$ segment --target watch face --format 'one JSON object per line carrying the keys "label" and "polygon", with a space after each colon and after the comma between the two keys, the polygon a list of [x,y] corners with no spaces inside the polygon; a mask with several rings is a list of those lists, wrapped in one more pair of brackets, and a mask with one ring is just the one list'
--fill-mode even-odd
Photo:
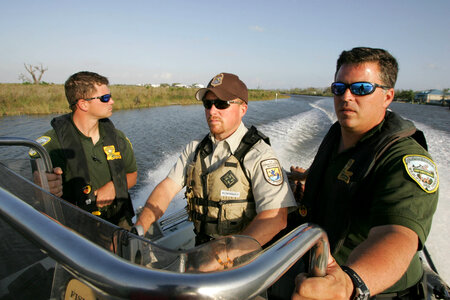
{"label": "watch face", "polygon": [[355,287],[355,297],[352,299],[357,300],[368,300],[370,296],[370,293],[368,289],[364,283],[364,287],[363,288],[359,287]]}

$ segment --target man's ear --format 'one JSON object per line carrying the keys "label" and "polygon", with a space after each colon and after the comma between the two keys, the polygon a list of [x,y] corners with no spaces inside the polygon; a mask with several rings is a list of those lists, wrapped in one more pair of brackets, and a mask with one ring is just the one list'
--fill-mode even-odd
{"label": "man's ear", "polygon": [[394,98],[395,93],[394,88],[391,88],[386,91],[385,96],[384,107],[386,108],[390,105]]}
{"label": "man's ear", "polygon": [[82,99],[81,99],[77,101],[76,105],[77,109],[80,109],[82,111],[87,111],[88,109],[88,101],[86,101]]}
{"label": "man's ear", "polygon": [[248,105],[246,103],[242,103],[240,106],[241,116],[243,117],[245,115],[248,108]]}

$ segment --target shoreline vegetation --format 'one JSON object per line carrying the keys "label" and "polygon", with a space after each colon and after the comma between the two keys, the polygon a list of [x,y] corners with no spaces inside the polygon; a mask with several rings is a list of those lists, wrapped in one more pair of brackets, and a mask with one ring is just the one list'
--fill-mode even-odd
{"label": "shoreline vegetation", "polygon": [[[35,115],[61,114],[70,112],[62,84],[52,84],[47,83],[39,84],[0,83],[0,116]],[[110,85],[111,94],[113,95],[115,110],[137,109],[175,105],[189,105],[200,104],[195,98],[195,93],[199,88],[191,88],[171,86],[167,85],[159,87],[128,85]],[[273,90],[249,89],[249,101],[268,100],[274,100],[277,98],[287,98],[293,95],[300,95],[324,97],[333,97],[330,87],[325,88],[314,88],[282,90]],[[414,101],[415,93],[411,90],[396,90],[394,101],[421,104],[420,102]],[[428,104],[450,106],[450,100],[443,103],[425,103]]]}
{"label": "shoreline vegetation", "polygon": [[[62,84],[39,84],[41,85],[7,84],[0,84],[0,116],[34,115],[55,114],[61,114],[70,112]],[[195,98],[195,94],[198,88],[187,88],[167,86],[163,87],[137,86],[130,85],[109,85],[113,97],[115,110],[149,108],[154,107],[174,105],[185,105],[200,104]],[[270,90],[249,90],[249,101],[264,100],[270,100],[278,98],[288,98],[288,95],[281,95],[280,91]]]}

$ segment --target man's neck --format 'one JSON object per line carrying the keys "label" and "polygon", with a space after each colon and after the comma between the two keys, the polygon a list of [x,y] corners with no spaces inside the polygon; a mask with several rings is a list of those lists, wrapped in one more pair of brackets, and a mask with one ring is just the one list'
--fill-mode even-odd
{"label": "man's neck", "polygon": [[341,127],[341,138],[339,144],[338,153],[340,153],[356,145],[356,143],[365,135],[363,134],[349,133],[344,130]]}
{"label": "man's neck", "polygon": [[73,121],[75,125],[78,129],[81,132],[86,136],[91,138],[94,145],[95,144],[96,144],[100,137],[99,130],[99,124],[98,119],[89,118],[87,115],[81,114],[80,114],[76,112],[73,115]]}

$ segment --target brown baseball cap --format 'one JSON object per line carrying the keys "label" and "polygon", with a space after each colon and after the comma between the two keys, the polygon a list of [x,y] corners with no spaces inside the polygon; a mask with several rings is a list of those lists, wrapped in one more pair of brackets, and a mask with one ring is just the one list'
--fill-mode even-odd
{"label": "brown baseball cap", "polygon": [[195,96],[197,100],[201,101],[207,92],[210,91],[214,93],[219,99],[228,101],[238,98],[242,100],[246,103],[248,103],[248,91],[246,85],[240,80],[238,76],[230,73],[221,73],[212,78],[208,84],[207,88],[202,88],[197,91]]}

